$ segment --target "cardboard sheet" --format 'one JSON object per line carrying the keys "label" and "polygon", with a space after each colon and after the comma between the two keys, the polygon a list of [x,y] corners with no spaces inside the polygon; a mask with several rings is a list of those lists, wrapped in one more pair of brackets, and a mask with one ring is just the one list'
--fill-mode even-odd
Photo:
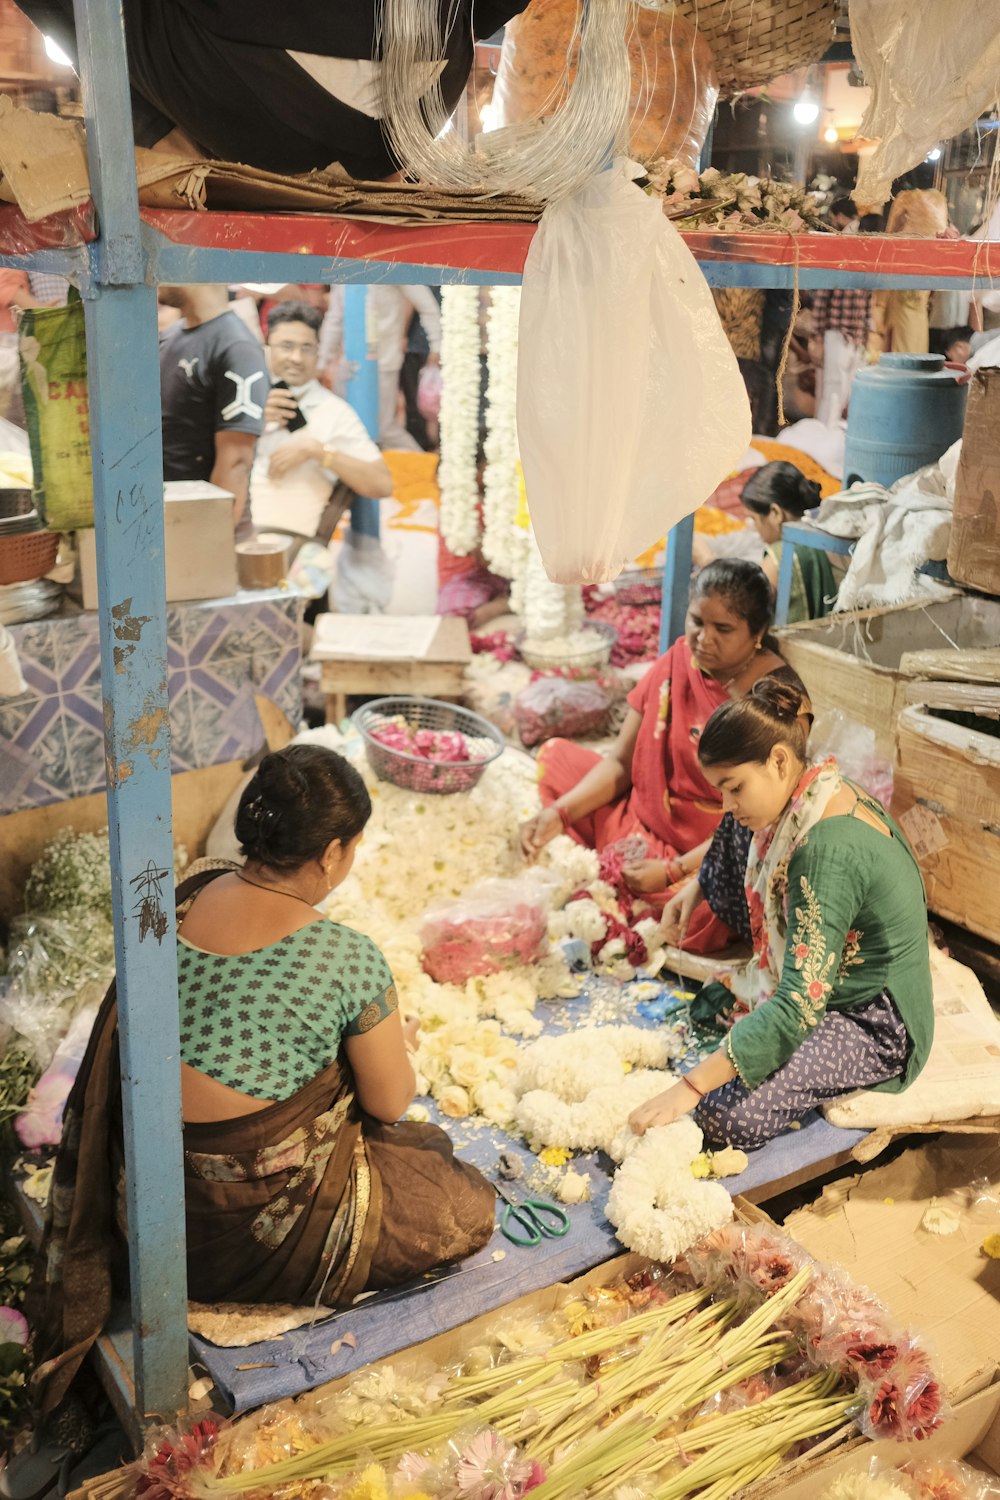
{"label": "cardboard sheet", "polygon": [[317,618],[310,660],[357,659],[421,660],[426,658],[437,633],[440,622],[437,616],[351,615],[324,613]]}

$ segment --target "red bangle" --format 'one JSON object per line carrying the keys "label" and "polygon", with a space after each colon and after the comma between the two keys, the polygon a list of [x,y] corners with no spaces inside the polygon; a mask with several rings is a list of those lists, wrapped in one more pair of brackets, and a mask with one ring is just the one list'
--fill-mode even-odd
{"label": "red bangle", "polygon": [[705,1092],[701,1090],[694,1084],[689,1075],[683,1075],[682,1080],[698,1097],[701,1101],[705,1099]]}
{"label": "red bangle", "polygon": [[565,807],[556,806],[555,810],[557,811],[564,830],[569,831],[573,820]]}

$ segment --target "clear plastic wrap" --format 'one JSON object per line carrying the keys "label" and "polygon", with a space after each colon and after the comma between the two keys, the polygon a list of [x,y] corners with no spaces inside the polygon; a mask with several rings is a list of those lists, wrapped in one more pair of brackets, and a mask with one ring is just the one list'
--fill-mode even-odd
{"label": "clear plastic wrap", "polygon": [[514,717],[522,743],[529,747],[558,736],[575,739],[599,736],[605,732],[611,707],[611,700],[607,692],[595,680],[573,680],[557,675],[538,677],[519,693],[514,705]]}
{"label": "clear plastic wrap", "polygon": [[816,716],[810,738],[810,753],[815,759],[833,755],[845,775],[858,784],[885,807],[890,806],[893,790],[893,769],[891,761],[877,751],[875,730],[851,721],[840,709],[826,709]]}
{"label": "clear plastic wrap", "polygon": [[101,1001],[114,972],[113,933],[110,922],[96,911],[88,913],[84,925],[52,917],[22,918],[13,924],[7,957],[9,985],[0,1002],[0,1024],[6,1024],[32,1050],[41,1069],[47,1068],[74,1015],[84,1007]]}
{"label": "clear plastic wrap", "polygon": [[425,365],[421,370],[418,378],[417,407],[423,417],[429,420],[439,419],[443,384],[442,372],[439,365]]}
{"label": "clear plastic wrap", "polygon": [[620,161],[573,194],[548,205],[529,249],[523,277],[519,324],[517,425],[527,498],[536,539],[549,578],[558,583],[607,582],[703,501],[738,463],[751,438],[747,391],[704,278],[691,254],[658,205],[634,186],[634,164]]}
{"label": "clear plastic wrap", "polygon": [[915,6],[908,0],[850,0],[851,43],[872,95],[857,135],[876,143],[873,153],[859,158],[858,183],[852,196],[863,213],[880,209],[891,195],[893,181],[924,161],[931,149],[963,132],[995,104],[1000,63],[1000,38],[995,7],[968,0],[955,0]]}
{"label": "clear plastic wrap", "polygon": [[[628,47],[631,84],[629,107],[631,154],[642,162],[664,157],[695,169],[719,98],[713,54],[699,31],[676,12],[633,5]],[[526,123],[551,115],[559,107],[576,72],[576,49],[572,42],[579,14],[579,0],[534,0],[528,9],[507,22],[491,104],[497,127]]]}
{"label": "clear plastic wrap", "polygon": [[425,971],[438,983],[463,984],[472,978],[535,962],[542,954],[545,945],[550,891],[537,877],[545,872],[534,870],[527,876],[515,879],[494,879],[481,882],[456,899],[437,903],[427,909],[421,925],[422,961]]}

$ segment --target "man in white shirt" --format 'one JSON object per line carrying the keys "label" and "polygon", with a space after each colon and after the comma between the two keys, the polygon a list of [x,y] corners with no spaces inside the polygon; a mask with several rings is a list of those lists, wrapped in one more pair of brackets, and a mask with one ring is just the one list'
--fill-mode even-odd
{"label": "man in white shirt", "polygon": [[345,401],[324,388],[316,378],[322,313],[303,302],[285,302],[271,309],[268,323],[267,356],[273,382],[265,408],[265,429],[259,440],[250,485],[253,522],[256,528],[285,531],[314,538],[334,487],[340,479],[355,493],[374,499],[387,498],[393,491],[389,469],[358,416]]}
{"label": "man in white shirt", "polygon": [[[414,311],[420,317],[429,345],[428,365],[440,362],[441,334],[440,307],[428,286],[379,284],[368,287],[368,296],[373,300],[378,332],[379,405],[380,413],[379,443],[386,450],[419,451],[419,446],[400,419],[400,375],[406,350],[409,323]],[[343,287],[333,285],[321,335],[320,363],[323,370],[332,370],[343,354]]]}

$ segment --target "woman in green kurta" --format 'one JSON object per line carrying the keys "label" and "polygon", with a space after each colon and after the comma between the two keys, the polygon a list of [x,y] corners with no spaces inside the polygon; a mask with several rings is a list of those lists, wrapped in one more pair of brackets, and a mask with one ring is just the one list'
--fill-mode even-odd
{"label": "woman in green kurta", "polygon": [[[783,548],[782,531],[784,524],[800,520],[820,502],[820,488],[790,462],[776,461],[764,465],[752,474],[741,492],[740,501],[766,547],[761,566],[776,592]],[[838,587],[829,558],[824,551],[798,545],[793,548],[793,575],[787,620],[789,624],[824,616],[829,613],[836,599]]]}
{"label": "woman in green kurta", "polygon": [[897,1092],[909,1086],[925,1065],[934,1032],[925,894],[916,861],[900,830],[880,805],[842,777],[833,759],[807,769],[798,694],[772,678],[764,678],[743,698],[720,707],[709,719],[699,743],[699,760],[706,778],[723,793],[725,810],[755,832],[745,876],[755,956],[733,992],[716,983],[705,987],[697,1003],[701,1014],[731,1025],[723,1047],[699,1063],[682,1081],[636,1110],[630,1120],[638,1134],[693,1110],[709,1145],[760,1146],[819,1104],[863,1087]]}

